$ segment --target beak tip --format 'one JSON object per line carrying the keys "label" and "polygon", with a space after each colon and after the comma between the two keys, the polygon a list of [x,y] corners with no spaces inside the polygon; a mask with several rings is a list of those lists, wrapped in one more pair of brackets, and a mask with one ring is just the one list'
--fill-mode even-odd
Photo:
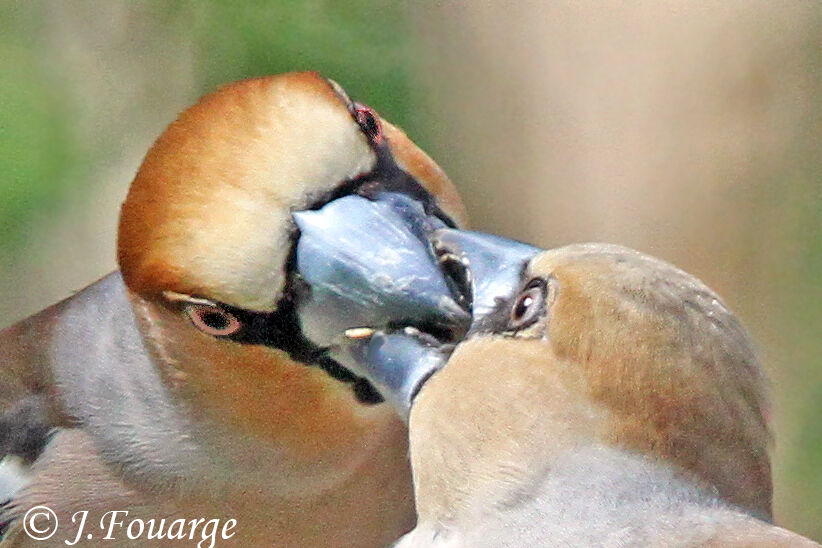
{"label": "beak tip", "polygon": [[407,422],[413,400],[425,382],[444,365],[450,353],[445,346],[434,344],[429,336],[413,328],[407,328],[399,332],[386,333],[382,331],[373,331],[370,336],[350,341],[349,351],[360,373],[364,375],[393,406],[400,416]]}

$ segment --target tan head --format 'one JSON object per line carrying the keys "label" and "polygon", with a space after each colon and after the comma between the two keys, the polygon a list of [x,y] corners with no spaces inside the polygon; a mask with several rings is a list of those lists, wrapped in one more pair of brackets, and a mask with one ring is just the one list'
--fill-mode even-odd
{"label": "tan head", "polygon": [[[296,230],[291,213],[318,206],[340,194],[388,162],[410,175],[457,225],[465,221],[464,209],[451,183],[434,162],[395,127],[377,117],[370,109],[350,100],[338,85],[314,73],[295,73],[242,81],[223,87],[181,114],[151,147],[133,183],[122,211],[119,236],[119,263],[148,345],[173,394],[188,402],[197,421],[213,424],[229,445],[240,439],[254,441],[278,454],[295,489],[310,490],[309,478],[339,477],[340,468],[354,469],[388,437],[403,430],[386,406],[366,405],[364,395],[352,393],[349,372],[324,370],[310,363],[315,349],[304,347],[286,286]],[[263,456],[245,450],[240,456],[254,466]],[[277,329],[276,335],[263,333],[270,325]]]}
{"label": "tan head", "polygon": [[481,320],[467,340],[459,345],[446,365],[423,386],[411,409],[410,422],[412,464],[420,519],[449,515],[468,503],[469,495],[496,480],[543,472],[554,454],[594,443],[627,449],[674,465],[686,477],[701,484],[726,500],[766,516],[771,514],[771,487],[763,376],[747,335],[719,297],[697,279],[664,262],[622,247],[593,244],[570,246],[537,254],[525,267],[517,291],[501,300],[493,313]]}

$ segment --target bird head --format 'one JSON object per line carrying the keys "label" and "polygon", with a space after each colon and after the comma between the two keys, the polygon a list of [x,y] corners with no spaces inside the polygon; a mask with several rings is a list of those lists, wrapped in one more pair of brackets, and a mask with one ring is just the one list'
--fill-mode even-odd
{"label": "bird head", "polygon": [[[223,446],[250,440],[272,449],[282,464],[282,477],[294,477],[293,489],[310,490],[311,479],[340,478],[385,443],[401,443],[402,424],[383,404],[372,386],[337,362],[328,350],[338,333],[321,330],[325,316],[339,312],[334,306],[323,304],[307,280],[316,270],[300,267],[299,242],[314,246],[310,252],[323,254],[326,243],[311,237],[319,232],[344,242],[332,251],[367,259],[357,264],[358,274],[376,281],[396,274],[425,282],[400,294],[380,284],[359,284],[357,297],[386,301],[370,322],[386,326],[395,316],[421,314],[445,331],[464,329],[469,317],[452,298],[433,256],[420,244],[405,254],[406,264],[389,267],[379,258],[398,242],[419,241],[414,226],[460,226],[466,215],[454,187],[439,167],[401,132],[366,106],[352,101],[339,85],[314,73],[294,73],[242,81],[223,87],[181,114],[150,148],[122,206],[117,259],[146,343],[168,388]],[[355,219],[353,231],[361,228],[372,204],[393,232],[351,232],[346,219]],[[329,207],[334,216],[332,226],[314,230],[313,211],[324,221]],[[235,456],[250,466],[260,456],[246,449]],[[341,307],[349,296],[343,287],[337,295]]]}
{"label": "bird head", "polygon": [[[481,299],[468,335],[447,358],[429,359],[426,374],[410,369],[420,381],[410,405],[409,429],[413,476],[420,520],[440,520],[465,508],[478,493],[486,496],[494,486],[525,485],[530,474],[543,474],[554,456],[585,446],[606,446],[637,453],[667,466],[725,500],[765,517],[771,514],[771,487],[763,376],[751,343],[738,321],[719,297],[698,279],[662,261],[623,247],[597,244],[574,245],[544,252],[489,236],[445,229],[435,236],[437,247],[462,260],[473,278],[469,284]],[[413,355],[401,349],[410,345],[409,338],[381,336],[372,346],[370,366],[380,372],[383,364]]]}

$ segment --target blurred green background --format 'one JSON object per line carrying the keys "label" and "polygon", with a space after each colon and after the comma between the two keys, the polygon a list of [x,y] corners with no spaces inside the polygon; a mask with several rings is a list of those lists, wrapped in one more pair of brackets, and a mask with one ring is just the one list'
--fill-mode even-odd
{"label": "blurred green background", "polygon": [[777,522],[822,540],[822,133],[822,5],[812,2],[729,0],[725,2],[402,3],[355,1],[223,2],[1,1],[0,17],[0,328],[68,295],[114,268],[115,229],[119,205],[146,149],[178,112],[222,82],[297,69],[319,70],[402,127],[446,169],[462,192],[476,227],[547,246],[591,240],[625,244],[662,257],[700,276],[723,295],[755,335],[771,379],[774,404],[774,464]]}

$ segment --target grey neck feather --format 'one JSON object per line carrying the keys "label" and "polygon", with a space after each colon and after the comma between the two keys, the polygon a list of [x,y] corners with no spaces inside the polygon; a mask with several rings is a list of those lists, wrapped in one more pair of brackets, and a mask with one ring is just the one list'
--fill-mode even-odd
{"label": "grey neck feather", "polygon": [[81,421],[81,425],[90,433],[103,459],[122,470],[124,474],[156,490],[195,481],[195,475],[209,466],[202,449],[191,434],[194,430],[189,420],[174,403],[160,378],[141,337],[121,274],[115,271],[67,300],[55,326],[51,354],[56,384],[66,410]]}

